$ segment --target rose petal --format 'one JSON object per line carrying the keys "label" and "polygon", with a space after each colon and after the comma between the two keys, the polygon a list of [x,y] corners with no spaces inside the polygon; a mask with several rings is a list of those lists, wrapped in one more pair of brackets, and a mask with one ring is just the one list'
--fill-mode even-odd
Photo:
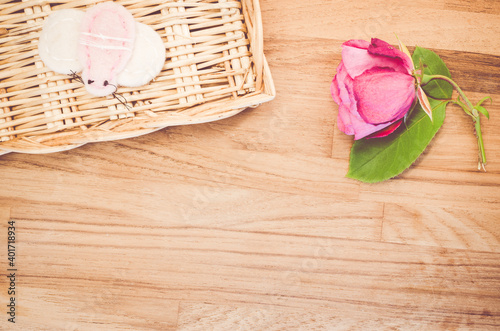
{"label": "rose petal", "polygon": [[337,123],[339,129],[346,134],[353,135],[354,133],[351,122],[350,123],[349,107],[346,107],[343,103],[340,96],[340,89],[337,80],[337,74],[332,82],[330,89],[333,99],[339,106],[338,118]]}
{"label": "rose petal", "polygon": [[351,117],[350,112],[353,111],[357,114],[356,105],[356,101],[353,95],[353,80],[347,74],[342,62],[341,62],[337,69],[337,73],[332,82],[330,89],[333,100],[339,105],[339,110],[337,124],[341,131],[349,135],[354,135],[354,130],[350,119]]}
{"label": "rose petal", "polygon": [[353,126],[355,132],[354,136],[354,140],[358,140],[369,136],[386,128],[399,120],[387,123],[376,125],[369,124],[358,119],[354,117],[351,117],[352,123],[352,128]]}
{"label": "rose petal", "polygon": [[409,75],[393,71],[389,69],[376,68],[366,72],[354,79],[354,91],[357,101],[357,109],[361,117],[367,122],[373,124],[379,124],[384,123],[402,118],[410,108],[415,97],[414,78]]}
{"label": "rose petal", "polygon": [[383,129],[392,123],[386,123],[379,125],[375,125],[367,123],[362,119],[357,110],[357,102],[354,96],[354,83],[352,78],[348,76],[342,61],[337,69],[337,73],[333,80],[330,88],[333,100],[339,105],[337,120],[337,127],[343,132],[348,135],[355,135],[355,141]]}
{"label": "rose petal", "polygon": [[338,114],[337,119],[337,125],[339,129],[343,132],[348,135],[352,135],[355,133],[351,120],[351,116],[348,109],[343,105],[340,105]]}
{"label": "rose petal", "polygon": [[370,43],[369,42],[365,40],[360,40],[352,39],[345,42],[344,42],[342,46],[345,46],[358,48],[367,50],[370,45]]}
{"label": "rose petal", "polygon": [[[362,74],[366,71],[376,67],[382,67],[391,68],[395,71],[403,73],[408,73],[408,69],[400,58],[389,57],[387,56],[370,54],[367,48],[360,48],[361,44],[352,42],[350,43],[344,43],[342,51],[342,62],[349,76],[354,78]],[[369,46],[368,42],[365,44]]]}
{"label": "rose petal", "polygon": [[[339,106],[337,124],[340,130],[350,135],[354,134],[356,140],[372,135],[372,137],[385,136],[397,129],[401,123],[400,118],[409,110],[404,108],[399,111],[395,111],[396,118],[384,123],[377,124],[367,123],[358,111],[358,101],[355,96],[354,83],[353,79],[361,75],[366,71],[373,69],[372,74],[380,71],[393,73],[400,73],[407,77],[408,69],[403,60],[392,53],[384,54],[371,54],[367,51],[371,43],[361,40],[350,40],[344,43],[342,53],[343,60],[337,68],[337,73],[331,84],[331,93],[334,100]],[[410,107],[415,93],[413,88],[413,97],[410,101]],[[389,47],[390,45],[386,43],[382,45]],[[398,90],[401,86],[398,84]]]}
{"label": "rose petal", "polygon": [[[337,73],[332,83],[331,90],[332,96],[335,102],[340,105],[341,103],[348,104],[355,100],[349,95],[351,94],[346,85],[347,84],[352,85],[352,79],[348,76],[342,61],[337,68]],[[335,86],[336,86],[336,90],[332,90]]]}
{"label": "rose petal", "polygon": [[387,136],[392,133],[397,129],[398,129],[401,124],[403,120],[401,119],[397,121],[384,129],[381,130],[366,138],[368,139],[375,138],[379,138]]}
{"label": "rose petal", "polygon": [[413,63],[411,58],[403,52],[395,48],[391,45],[384,41],[376,38],[372,38],[370,46],[368,48],[368,52],[373,55],[380,56],[388,57],[401,62],[405,69],[408,74],[410,74],[414,68]]}
{"label": "rose petal", "polygon": [[330,90],[333,100],[338,104],[342,103],[341,102],[340,94],[338,85],[337,80],[337,74],[332,81],[330,88]]}

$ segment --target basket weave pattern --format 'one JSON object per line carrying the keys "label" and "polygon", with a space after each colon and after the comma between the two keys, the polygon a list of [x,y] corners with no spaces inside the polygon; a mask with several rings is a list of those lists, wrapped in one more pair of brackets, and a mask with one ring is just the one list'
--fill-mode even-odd
{"label": "basket weave pattern", "polygon": [[68,8],[84,10],[101,1],[85,0],[48,2],[39,0],[7,1],[0,0],[0,154],[11,152],[36,153],[46,153],[66,150],[77,147],[89,142],[106,141],[133,137],[152,132],[168,126],[199,123],[217,120],[234,115],[246,108],[272,100],[276,94],[267,63],[263,54],[263,34],[258,0],[211,0],[115,1],[126,7],[138,22],[149,25],[160,34],[166,48],[167,58],[161,73],[148,85],[138,88],[119,88],[117,92],[125,98],[127,106],[112,97],[95,97],[87,93],[82,84],[68,76],[57,74],[46,68],[39,57],[37,47],[44,20],[52,11]]}

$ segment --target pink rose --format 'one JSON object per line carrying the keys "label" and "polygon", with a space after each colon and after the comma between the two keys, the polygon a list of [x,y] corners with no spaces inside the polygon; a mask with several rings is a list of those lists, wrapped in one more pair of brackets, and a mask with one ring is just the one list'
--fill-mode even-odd
{"label": "pink rose", "polygon": [[411,58],[403,52],[383,41],[378,39],[372,39],[370,43],[363,40],[349,40],[342,45],[342,60],[337,69],[337,73],[331,85],[331,93],[334,100],[339,106],[339,110],[337,123],[340,130],[349,135],[354,135],[356,140],[366,137],[373,138],[386,136],[395,131],[400,125],[404,116],[411,108],[416,98],[416,82],[412,74],[414,68]]}

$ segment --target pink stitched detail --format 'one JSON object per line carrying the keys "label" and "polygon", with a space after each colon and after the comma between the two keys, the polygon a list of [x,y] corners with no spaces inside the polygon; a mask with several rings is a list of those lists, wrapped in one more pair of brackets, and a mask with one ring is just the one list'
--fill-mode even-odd
{"label": "pink stitched detail", "polygon": [[81,55],[85,64],[85,68],[82,76],[88,90],[95,95],[106,95],[112,93],[114,85],[116,89],[116,81],[117,73],[123,69],[130,58],[131,58],[135,35],[135,22],[131,14],[122,6],[112,2],[108,2],[99,4],[87,11],[82,23],[80,39]]}

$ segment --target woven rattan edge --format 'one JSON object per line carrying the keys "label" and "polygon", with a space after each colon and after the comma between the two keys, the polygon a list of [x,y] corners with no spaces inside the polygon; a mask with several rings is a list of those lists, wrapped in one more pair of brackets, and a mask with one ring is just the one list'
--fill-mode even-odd
{"label": "woven rattan edge", "polygon": [[11,153],[30,154],[48,154],[66,151],[83,146],[86,143],[80,143],[70,144],[62,146],[46,147],[45,145],[42,150],[34,144],[31,148],[28,146],[22,148],[16,147],[9,147],[7,142],[7,144],[4,143],[0,148],[0,156]]}
{"label": "woven rattan edge", "polygon": [[[90,131],[85,136],[84,142],[81,137],[74,139],[68,137],[66,145],[40,148],[36,147],[31,148],[27,147],[25,149],[15,148],[9,148],[8,143],[0,144],[0,156],[13,152],[28,154],[48,154],[66,151],[80,147],[88,143],[114,141],[134,138],[155,132],[169,127],[187,125],[208,123],[229,118],[236,115],[249,108],[254,108],[262,104],[273,100],[276,96],[276,91],[267,60],[264,55],[264,89],[266,93],[262,93],[252,98],[239,100],[233,104],[231,110],[221,115],[215,115],[203,117],[191,117],[187,116],[183,118],[170,119],[163,122],[153,121],[146,123],[144,129],[131,132],[114,132]],[[172,117],[180,117],[174,113]]]}

